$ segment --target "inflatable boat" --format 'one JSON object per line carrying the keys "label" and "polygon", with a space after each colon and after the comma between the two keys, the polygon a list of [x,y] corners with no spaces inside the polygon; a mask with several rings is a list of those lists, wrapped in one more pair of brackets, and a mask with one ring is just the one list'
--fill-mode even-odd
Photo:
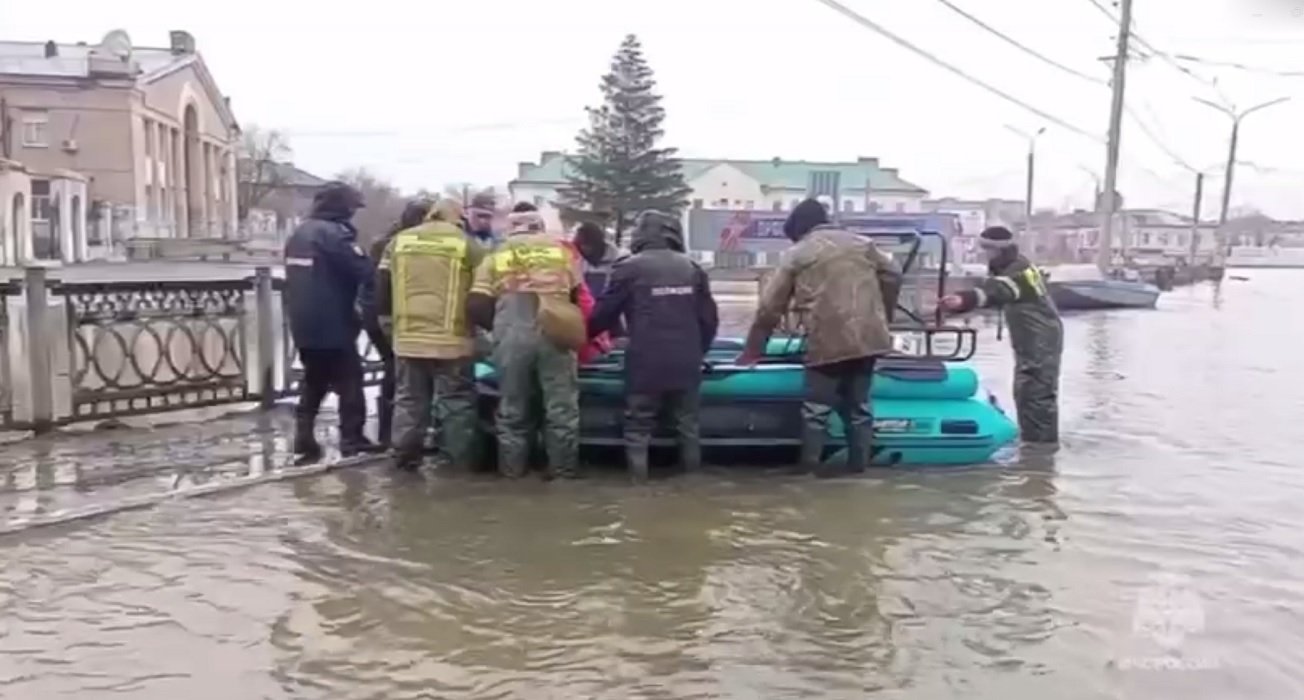
{"label": "inflatable boat", "polygon": [[[966,363],[976,348],[975,330],[942,325],[940,315],[930,324],[918,311],[899,306],[894,333],[916,342],[901,344],[900,351],[878,361],[870,389],[875,420],[875,465],[965,465],[985,462],[1016,438],[1018,429],[980,382],[977,372]],[[707,463],[795,462],[800,444],[804,341],[800,336],[771,338],[760,363],[750,368],[733,364],[742,347],[741,339],[717,339],[704,361],[700,418],[703,451]],[[579,370],[582,452],[589,454],[618,450],[622,443],[623,391],[623,353],[618,350]],[[480,417],[488,435],[492,433],[493,410],[497,402],[497,382],[492,366],[483,362],[476,367]],[[909,248],[902,265],[908,271],[916,259],[922,234],[889,234]],[[834,417],[827,449],[831,459],[845,445],[842,424]],[[653,445],[673,446],[673,435],[663,428]]]}

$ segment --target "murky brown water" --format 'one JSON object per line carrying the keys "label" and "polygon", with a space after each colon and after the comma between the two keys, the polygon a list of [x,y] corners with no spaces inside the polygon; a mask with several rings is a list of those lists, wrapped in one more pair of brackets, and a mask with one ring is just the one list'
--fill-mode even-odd
{"label": "murky brown water", "polygon": [[[1156,312],[1098,314],[1069,319],[1063,394],[1065,446],[1059,454],[982,469],[876,473],[872,478],[829,482],[732,470],[631,489],[613,478],[578,484],[440,482],[424,485],[374,469],[337,473],[0,538],[0,697],[7,698],[768,698],[971,698],[1304,698],[1304,473],[1300,456],[1304,410],[1304,317],[1291,312],[1304,272],[1255,272],[1249,282],[1227,282],[1217,300],[1207,286],[1167,294]],[[1008,351],[985,331],[980,364],[1008,403]]]}

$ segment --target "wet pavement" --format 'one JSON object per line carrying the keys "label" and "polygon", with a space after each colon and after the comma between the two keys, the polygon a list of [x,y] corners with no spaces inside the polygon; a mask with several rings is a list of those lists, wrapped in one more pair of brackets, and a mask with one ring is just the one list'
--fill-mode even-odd
{"label": "wet pavement", "polygon": [[[284,465],[289,411],[211,415],[198,422],[61,436],[0,446],[0,521],[15,527],[44,513],[88,513],[122,503],[148,506],[0,536],[0,697],[7,698],[822,698],[1113,698],[1281,698],[1304,697],[1304,547],[1299,536],[1304,485],[1299,459],[1304,318],[1289,312],[1304,272],[1250,271],[1248,280],[1166,293],[1155,312],[1110,312],[1068,318],[1063,384],[1063,449],[1055,456],[1028,455],[980,468],[875,472],[866,478],[824,481],[732,468],[630,488],[614,469],[576,485],[395,477],[382,467],[362,466],[192,498],[163,498],[166,493],[267,479]],[[1006,406],[1010,374],[1008,349],[984,329],[977,363]]]}

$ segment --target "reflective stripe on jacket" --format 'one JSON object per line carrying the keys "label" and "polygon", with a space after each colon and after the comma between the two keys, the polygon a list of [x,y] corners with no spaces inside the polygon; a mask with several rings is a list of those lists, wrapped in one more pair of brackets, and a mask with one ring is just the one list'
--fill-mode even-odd
{"label": "reflective stripe on jacket", "polygon": [[395,354],[401,357],[452,359],[468,357],[474,352],[466,310],[466,303],[475,268],[483,257],[483,250],[468,239],[458,226],[441,221],[432,221],[396,234],[382,257],[379,268],[388,272],[391,286],[393,339]]}

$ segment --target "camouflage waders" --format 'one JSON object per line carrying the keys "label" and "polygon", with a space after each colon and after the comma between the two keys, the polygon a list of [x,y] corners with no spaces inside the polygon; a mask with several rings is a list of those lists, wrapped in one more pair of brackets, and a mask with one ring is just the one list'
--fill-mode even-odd
{"label": "camouflage waders", "polygon": [[[520,478],[528,471],[532,430],[542,424],[550,478],[574,478],[578,476],[578,444],[579,420],[577,362],[575,353],[559,348],[532,330],[528,332],[511,332],[499,341],[494,351],[493,362],[497,372],[500,393],[496,416],[499,451],[499,470],[507,478]],[[542,395],[543,421],[535,420],[532,411],[535,386]]]}
{"label": "camouflage waders", "polygon": [[431,425],[432,407],[437,401],[441,424],[439,446],[442,456],[455,468],[471,468],[475,463],[476,431],[475,394],[468,367],[471,359],[447,360],[399,357],[397,361],[398,375],[394,421],[394,440],[396,448],[396,466],[405,469],[415,469],[420,465],[426,435]]}

